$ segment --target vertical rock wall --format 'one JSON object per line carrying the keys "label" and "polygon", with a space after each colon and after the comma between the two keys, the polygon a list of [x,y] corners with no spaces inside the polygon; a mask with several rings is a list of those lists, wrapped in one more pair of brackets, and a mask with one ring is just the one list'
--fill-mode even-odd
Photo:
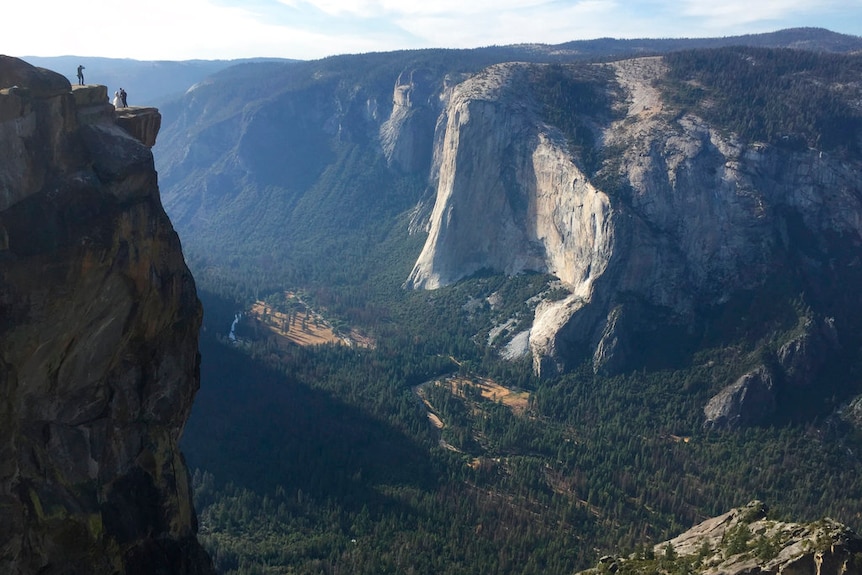
{"label": "vertical rock wall", "polygon": [[406,283],[407,287],[433,289],[452,283],[484,268],[499,270],[511,274],[527,270],[545,271],[557,275],[581,295],[589,293],[592,280],[603,272],[613,248],[612,210],[607,196],[593,187],[566,151],[567,144],[560,134],[543,131],[526,109],[523,101],[512,95],[510,85],[523,82],[524,65],[502,64],[490,68],[456,87],[446,111],[445,135],[437,151],[440,165],[436,201],[430,220],[429,237]]}
{"label": "vertical rock wall", "polygon": [[615,79],[603,82],[616,115],[590,117],[588,110],[574,110],[593,133],[603,162],[593,174],[584,173],[586,161],[567,145],[561,129],[544,122],[529,88],[531,64],[495,64],[453,88],[440,128],[444,135],[435,145],[436,197],[427,228],[430,233],[405,286],[429,290],[448,285],[485,268],[508,274],[529,270],[556,274],[571,293],[570,297],[538,305],[529,338],[536,373],[552,375],[581,363],[584,351],[592,351],[594,370],[612,374],[626,368],[636,334],[649,334],[662,321],[692,326],[699,310],[726,303],[734,293],[757,289],[791,263],[798,268],[784,272],[809,285],[836,285],[855,276],[855,250],[862,238],[858,159],[833,157],[813,149],[796,151],[755,142],[746,144],[694,115],[665,107],[655,82],[667,72],[660,56],[607,64]]}
{"label": "vertical rock wall", "polygon": [[0,262],[0,572],[9,574],[212,573],[210,561],[196,540],[196,523],[185,464],[177,445],[199,383],[197,341],[202,311],[175,232],[161,205],[150,149],[117,126],[102,86],[72,87],[64,77],[12,58],[0,57]]}

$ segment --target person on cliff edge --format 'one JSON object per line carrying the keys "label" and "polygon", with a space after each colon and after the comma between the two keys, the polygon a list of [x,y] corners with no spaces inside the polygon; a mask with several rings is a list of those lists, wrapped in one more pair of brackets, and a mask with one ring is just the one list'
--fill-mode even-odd
{"label": "person on cliff edge", "polygon": [[124,108],[127,107],[127,94],[125,90],[121,87],[119,91],[119,93],[121,100],[122,105]]}
{"label": "person on cliff edge", "polygon": [[79,81],[79,85],[84,85],[84,79],[83,70],[86,68],[82,65],[77,66],[77,76]]}

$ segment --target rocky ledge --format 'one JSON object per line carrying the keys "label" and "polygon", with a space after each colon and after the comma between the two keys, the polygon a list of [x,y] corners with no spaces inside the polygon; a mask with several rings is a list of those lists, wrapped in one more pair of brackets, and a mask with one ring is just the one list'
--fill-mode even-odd
{"label": "rocky ledge", "polygon": [[76,109],[76,116],[79,124],[108,123],[113,122],[149,148],[155,145],[157,135],[161,126],[161,115],[157,108],[151,107],[136,107],[115,108],[108,100],[107,87],[102,85],[75,85],[71,87]]}
{"label": "rocky ledge", "polygon": [[103,86],[87,86],[73,90],[66,78],[11,57],[0,56],[0,254],[0,573],[13,575],[140,574],[212,574],[211,562],[199,544],[186,467],[178,443],[199,384],[198,333],[202,311],[176,235],[162,207],[150,145],[156,133],[121,129]]}
{"label": "rocky ledge", "polygon": [[766,506],[760,501],[753,501],[747,505],[701,523],[675,538],[626,557],[603,556],[595,568],[581,573],[585,575],[616,574],[697,573],[708,575],[746,575],[763,574],[806,575],[857,575],[862,573],[862,539],[846,526],[827,518],[811,523],[789,523],[768,519]]}
{"label": "rocky ledge", "polygon": [[155,145],[156,137],[161,125],[161,115],[157,108],[149,107],[129,107],[118,109],[115,113],[115,117],[117,124],[145,145],[151,147]]}

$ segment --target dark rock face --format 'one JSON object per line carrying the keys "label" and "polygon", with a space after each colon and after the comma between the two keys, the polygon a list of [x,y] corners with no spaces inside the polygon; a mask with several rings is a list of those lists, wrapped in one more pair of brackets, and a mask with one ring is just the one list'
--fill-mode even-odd
{"label": "dark rock face", "polygon": [[211,562],[196,540],[196,524],[186,468],[177,444],[199,384],[197,343],[201,307],[177,237],[161,205],[150,149],[118,127],[97,93],[99,87],[75,95],[64,77],[8,57],[0,57],[0,143],[5,155],[0,173],[0,461],[0,572],[14,574],[212,573]]}
{"label": "dark rock face", "polygon": [[801,387],[808,385],[827,360],[831,353],[835,352],[840,346],[834,320],[830,318],[826,318],[819,322],[810,320],[805,324],[802,334],[783,345],[778,351],[777,360],[784,373],[786,385]]}
{"label": "dark rock face", "polygon": [[829,360],[841,348],[833,318],[808,319],[803,323],[799,334],[785,343],[777,350],[774,366],[761,365],[747,373],[712,397],[704,408],[705,426],[731,428],[762,423],[776,411],[776,396],[781,389],[809,387]]}

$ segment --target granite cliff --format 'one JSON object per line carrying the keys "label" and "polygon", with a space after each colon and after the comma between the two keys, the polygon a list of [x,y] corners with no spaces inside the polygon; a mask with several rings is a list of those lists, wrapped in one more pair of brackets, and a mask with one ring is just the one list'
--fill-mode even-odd
{"label": "granite cliff", "polygon": [[176,234],[160,203],[157,179],[149,146],[154,143],[160,117],[155,109],[131,109],[123,120],[116,117],[103,85],[73,86],[61,75],[0,55],[0,147],[4,152],[0,175],[0,397],[0,572],[12,574],[90,574],[211,573],[210,561],[198,543],[186,469],[178,443],[199,383],[197,341],[202,310]]}
{"label": "granite cliff", "polygon": [[[829,313],[841,314],[841,306],[824,304],[842,299],[827,287],[856,280],[854,252],[862,240],[862,182],[858,155],[829,153],[817,148],[744,140],[689,109],[670,104],[660,90],[669,72],[662,56],[618,61],[567,72],[569,85],[596,94],[566,123],[547,118],[547,65],[503,64],[486,69],[456,87],[446,103],[437,148],[439,171],[431,182],[436,194],[427,224],[428,238],[405,285],[433,290],[487,268],[510,274],[529,270],[554,274],[569,291],[568,297],[538,304],[528,338],[536,372],[544,375],[565,372],[581,361],[582,349],[590,350],[596,372],[615,373],[631,366],[632,349],[659,324],[676,325],[680,331],[701,329],[707,311],[720,308],[739,294],[757,292],[778,276],[825,303],[803,321],[830,327],[811,330],[778,352],[779,378],[796,387],[811,379],[828,355],[840,348],[841,330]],[[834,89],[858,93],[859,77]],[[606,97],[605,108],[587,103]],[[724,418],[716,406],[709,418]]]}

